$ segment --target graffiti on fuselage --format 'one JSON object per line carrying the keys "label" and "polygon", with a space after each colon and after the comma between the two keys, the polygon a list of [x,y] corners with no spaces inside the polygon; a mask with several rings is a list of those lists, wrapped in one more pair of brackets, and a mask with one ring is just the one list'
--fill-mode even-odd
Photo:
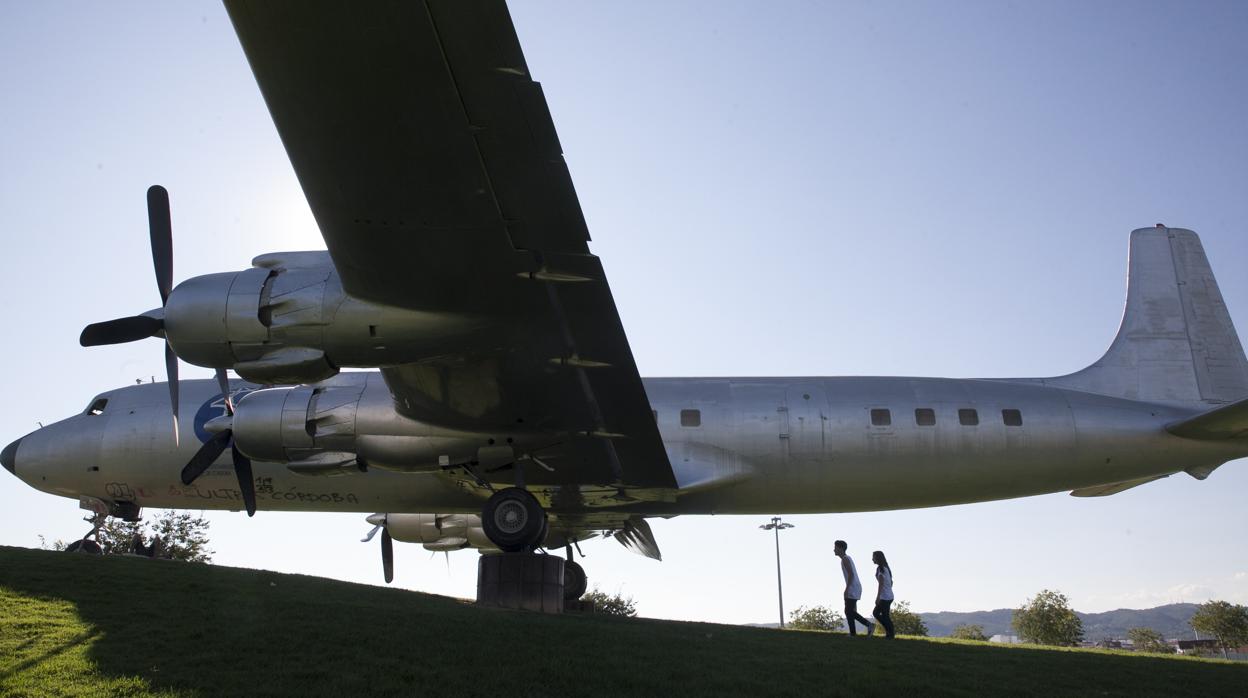
{"label": "graffiti on fuselage", "polygon": [[[194,431],[196,436],[202,443],[206,443],[212,436],[205,428],[205,424],[212,419],[227,414],[226,401],[223,393],[219,393],[204,402],[195,414],[194,421]],[[232,401],[235,405],[246,394],[260,388],[246,387],[241,387],[230,391]]]}
{"label": "graffiti on fuselage", "polygon": [[[298,486],[291,486],[285,489],[275,488],[272,483],[272,478],[256,478],[257,487],[256,494],[258,501],[270,500],[276,502],[315,504],[359,504],[359,495],[352,492],[309,492],[301,491]],[[170,496],[188,499],[242,501],[242,493],[235,487],[212,487],[193,484],[188,486],[171,485],[166,493]]]}

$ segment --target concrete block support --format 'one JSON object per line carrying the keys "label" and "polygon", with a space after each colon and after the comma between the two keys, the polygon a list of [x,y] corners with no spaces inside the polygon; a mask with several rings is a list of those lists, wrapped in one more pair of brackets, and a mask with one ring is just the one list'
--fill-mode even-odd
{"label": "concrete block support", "polygon": [[479,559],[478,570],[477,603],[486,606],[536,611],[546,613],[561,613],[564,608],[564,561],[560,556],[529,553],[499,553],[482,555]]}

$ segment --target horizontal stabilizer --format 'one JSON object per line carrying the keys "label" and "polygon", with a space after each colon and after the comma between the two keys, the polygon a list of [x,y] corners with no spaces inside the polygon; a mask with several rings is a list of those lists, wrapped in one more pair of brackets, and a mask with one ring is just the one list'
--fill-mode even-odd
{"label": "horizontal stabilizer", "polygon": [[1073,490],[1070,494],[1076,497],[1100,497],[1112,495],[1157,480],[1167,477],[1169,475],[1158,475],[1139,479],[1100,485]]}
{"label": "horizontal stabilizer", "polygon": [[1173,434],[1184,438],[1206,440],[1218,440],[1242,437],[1248,432],[1248,398],[1237,402],[1210,410],[1189,418],[1166,426],[1166,430]]}

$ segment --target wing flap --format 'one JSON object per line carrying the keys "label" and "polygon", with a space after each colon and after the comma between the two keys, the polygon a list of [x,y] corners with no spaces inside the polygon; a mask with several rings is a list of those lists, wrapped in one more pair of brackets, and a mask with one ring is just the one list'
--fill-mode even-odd
{"label": "wing flap", "polygon": [[1116,494],[1126,490],[1158,480],[1169,476],[1169,474],[1149,477],[1139,479],[1099,485],[1074,490],[1069,494],[1076,497],[1101,497]]}

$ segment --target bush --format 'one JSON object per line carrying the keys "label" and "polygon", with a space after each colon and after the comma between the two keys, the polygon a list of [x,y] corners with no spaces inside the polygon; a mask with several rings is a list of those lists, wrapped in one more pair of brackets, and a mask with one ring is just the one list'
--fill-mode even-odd
{"label": "bush", "polygon": [[985,634],[982,625],[976,624],[958,624],[952,631],[950,637],[956,639],[978,641],[987,641],[990,639]]}
{"label": "bush", "polygon": [[786,627],[798,630],[807,630],[831,632],[839,630],[845,627],[844,618],[840,613],[823,606],[814,606],[809,608],[799,607],[790,613],[790,617]]}
{"label": "bush", "polygon": [[1082,622],[1069,605],[1068,597],[1058,591],[1042,590],[1033,599],[1028,599],[1022,607],[1014,611],[1012,625],[1023,641],[1038,644],[1065,646],[1072,646],[1081,642],[1083,634]]}
{"label": "bush", "polygon": [[595,612],[607,615],[625,617],[635,617],[637,613],[635,601],[631,596],[626,598],[619,594],[608,595],[595,586],[593,590],[587,593],[582,597],[582,601],[589,601],[594,603]]}
{"label": "bush", "polygon": [[99,530],[98,540],[105,554],[122,554],[131,552],[132,543],[136,534],[141,536],[146,545],[152,545],[157,535],[161,541],[160,557],[193,562],[210,562],[212,553],[208,548],[207,530],[209,526],[207,519],[190,513],[171,510],[164,510],[154,517],[142,522],[128,522],[109,517]]}
{"label": "bush", "polygon": [[896,634],[901,634],[919,636],[928,636],[929,630],[921,617],[910,609],[908,602],[896,601],[890,613]]}
{"label": "bush", "polygon": [[1127,636],[1133,644],[1134,650],[1157,653],[1174,653],[1176,649],[1167,644],[1162,635],[1154,629],[1143,627],[1136,627],[1128,629]]}

